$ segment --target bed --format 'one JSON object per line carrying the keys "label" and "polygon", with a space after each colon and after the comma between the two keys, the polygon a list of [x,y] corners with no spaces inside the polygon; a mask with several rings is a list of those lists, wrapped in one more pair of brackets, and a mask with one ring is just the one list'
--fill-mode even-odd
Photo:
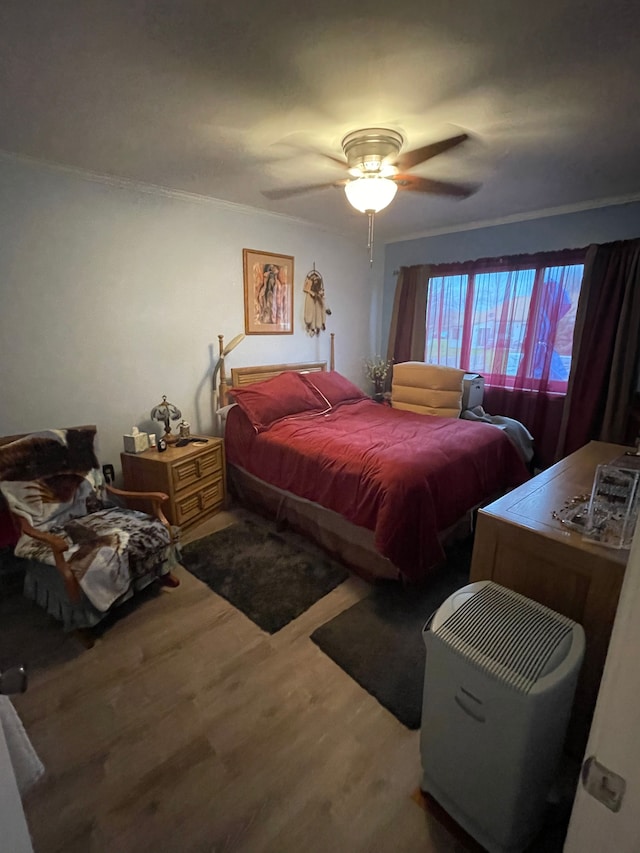
{"label": "bed", "polygon": [[469,531],[472,510],[528,479],[528,473],[515,447],[501,431],[487,424],[406,412],[373,401],[344,377],[321,362],[302,365],[275,365],[231,370],[230,407],[226,413],[225,442],[230,486],[241,501],[286,521],[318,542],[368,578],[401,578],[409,582],[421,582],[443,561],[445,540],[462,529]]}

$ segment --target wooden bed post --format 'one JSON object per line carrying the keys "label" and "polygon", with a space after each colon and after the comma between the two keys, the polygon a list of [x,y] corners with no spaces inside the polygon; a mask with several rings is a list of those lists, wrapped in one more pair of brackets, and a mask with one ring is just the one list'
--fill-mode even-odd
{"label": "wooden bed post", "polygon": [[220,334],[218,335],[219,345],[219,358],[220,370],[218,392],[218,409],[227,404],[227,387],[225,370],[224,351],[224,336]]}
{"label": "wooden bed post", "polygon": [[333,371],[335,370],[335,352],[334,343],[335,333],[331,332],[330,335],[330,370]]}

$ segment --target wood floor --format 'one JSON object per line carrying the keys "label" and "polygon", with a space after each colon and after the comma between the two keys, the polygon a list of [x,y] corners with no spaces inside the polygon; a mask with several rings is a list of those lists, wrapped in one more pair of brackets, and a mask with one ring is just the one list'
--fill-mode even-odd
{"label": "wood floor", "polygon": [[[367,593],[366,583],[351,578],[282,630],[271,637],[184,570],[178,570],[182,586],[146,595],[111,623],[89,652],[32,604],[16,596],[2,614],[0,655],[4,664],[26,660],[30,670],[29,690],[13,700],[47,773],[25,797],[25,809],[36,853],[130,853],[190,853],[319,851],[460,851],[465,849],[411,798],[420,778],[418,732],[410,732],[309,641],[310,632]],[[197,536],[233,519],[223,512]]]}
{"label": "wood floor", "polygon": [[[25,809],[36,853],[227,853],[337,853],[424,851],[457,853],[478,848],[455,837],[413,797],[420,780],[419,733],[407,730],[312,643],[308,636],[318,626],[368,593],[365,582],[352,577],[283,629],[271,637],[183,569],[178,570],[181,587],[144,594],[105,629],[92,650],[86,650],[40,610],[19,595],[5,601],[0,628],[0,666],[25,660],[30,668],[29,690],[13,700],[47,773],[25,797]],[[230,522],[234,516],[223,512],[197,536]]]}

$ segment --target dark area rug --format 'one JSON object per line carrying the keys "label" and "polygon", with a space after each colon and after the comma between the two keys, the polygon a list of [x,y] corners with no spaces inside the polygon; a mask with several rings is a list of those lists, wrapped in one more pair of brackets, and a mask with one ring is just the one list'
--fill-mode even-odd
{"label": "dark area rug", "polygon": [[341,613],[314,631],[311,638],[326,654],[405,725],[412,730],[420,727],[425,663],[425,650],[422,634],[423,627],[431,615],[451,593],[468,583],[472,548],[472,539],[457,544],[448,551],[447,562],[431,576],[422,588],[409,588],[393,582],[377,584],[371,595]]}
{"label": "dark area rug", "polygon": [[183,547],[181,564],[188,570],[247,616],[261,628],[270,633],[275,633],[346,579],[349,575],[348,571],[303,537],[289,530],[280,531],[273,522],[248,514],[241,521]]}

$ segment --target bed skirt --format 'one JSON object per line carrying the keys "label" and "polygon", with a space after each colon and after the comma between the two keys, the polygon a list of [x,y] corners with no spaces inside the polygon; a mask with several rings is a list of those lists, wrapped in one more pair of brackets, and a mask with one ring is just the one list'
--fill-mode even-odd
{"label": "bed skirt", "polygon": [[368,581],[380,579],[396,579],[400,577],[398,569],[375,549],[373,531],[354,525],[335,512],[263,481],[239,467],[227,464],[228,484],[231,492],[242,505],[255,509],[278,521],[286,522],[296,531],[306,536]]}
{"label": "bed skirt", "polygon": [[[326,551],[340,560],[355,572],[369,582],[384,579],[399,580],[400,571],[390,560],[379,553],[375,548],[373,531],[353,524],[337,513],[318,504],[266,483],[240,467],[227,464],[228,488],[242,505],[255,509],[278,521],[285,521],[296,531],[307,536]],[[460,538],[470,535],[473,529],[473,513],[469,512],[460,522],[440,535],[443,545]]]}

